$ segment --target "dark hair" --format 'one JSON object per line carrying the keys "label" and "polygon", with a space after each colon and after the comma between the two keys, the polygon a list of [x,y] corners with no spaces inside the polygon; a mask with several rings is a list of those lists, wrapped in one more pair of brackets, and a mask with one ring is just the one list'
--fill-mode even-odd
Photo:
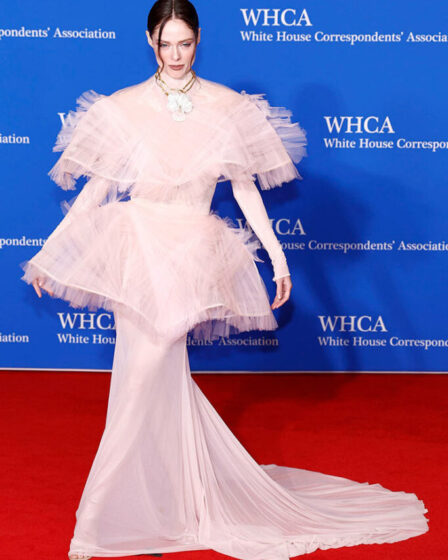
{"label": "dark hair", "polygon": [[190,29],[194,32],[196,44],[197,44],[199,25],[199,19],[195,8],[189,0],[157,0],[149,11],[147,21],[147,28],[152,38],[156,27],[160,24],[157,45],[157,53],[160,54],[161,38],[163,29],[167,21],[175,18],[183,20]]}

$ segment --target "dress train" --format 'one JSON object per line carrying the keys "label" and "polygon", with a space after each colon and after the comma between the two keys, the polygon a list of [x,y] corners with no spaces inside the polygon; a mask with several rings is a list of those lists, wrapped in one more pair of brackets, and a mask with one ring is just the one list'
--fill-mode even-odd
{"label": "dress train", "polygon": [[359,483],[343,478],[291,467],[258,464],[239,442],[218,414],[191,376],[186,343],[187,335],[157,341],[121,307],[115,314],[117,335],[105,428],[76,513],[76,525],[69,553],[83,552],[93,556],[108,557],[205,549],[212,549],[227,555],[247,560],[283,560],[316,550],[361,544],[393,542],[419,535],[429,530],[424,503],[411,493],[390,491],[377,484]]}

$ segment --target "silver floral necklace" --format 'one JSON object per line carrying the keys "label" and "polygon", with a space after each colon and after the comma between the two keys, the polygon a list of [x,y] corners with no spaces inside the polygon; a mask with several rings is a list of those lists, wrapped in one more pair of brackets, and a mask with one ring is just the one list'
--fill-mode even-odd
{"label": "silver floral necklace", "polygon": [[168,98],[167,108],[172,112],[172,118],[176,121],[182,121],[186,119],[185,114],[191,112],[193,105],[191,98],[186,93],[191,89],[196,79],[196,75],[193,69],[190,69],[192,76],[191,78],[183,88],[170,88],[161,77],[160,66],[155,74],[155,80],[157,84]]}

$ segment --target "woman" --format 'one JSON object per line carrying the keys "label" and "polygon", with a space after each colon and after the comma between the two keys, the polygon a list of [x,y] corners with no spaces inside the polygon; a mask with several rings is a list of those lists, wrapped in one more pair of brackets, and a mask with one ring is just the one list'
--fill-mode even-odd
{"label": "woman", "polygon": [[[284,108],[272,108],[262,95],[250,95],[195,76],[192,66],[201,34],[196,11],[188,0],[158,0],[149,12],[147,36],[160,68],[149,79],[106,96],[89,91],[79,98],[79,107],[66,118],[54,149],[64,152],[49,173],[62,188],[71,189],[80,174],[89,179],[64,218],[35,257],[23,264],[25,282],[32,283],[41,298],[41,288],[75,306],[102,307],[114,311],[117,335],[105,429],[76,513],[76,526],[69,553],[70,558],[106,557],[205,549],[213,549],[233,557],[250,560],[282,560],[315,550],[367,543],[394,542],[426,532],[425,506],[415,495],[296,468],[257,464],[233,435],[191,377],[186,346],[187,332],[206,340],[254,329],[272,330],[278,326],[272,312],[289,299],[292,285],[284,253],[272,229],[254,179],[266,190],[299,177],[295,163],[305,155],[305,133]],[[217,181],[230,180],[235,198],[271,259],[278,293],[272,306],[255,264],[259,242],[245,230],[209,211]]]}

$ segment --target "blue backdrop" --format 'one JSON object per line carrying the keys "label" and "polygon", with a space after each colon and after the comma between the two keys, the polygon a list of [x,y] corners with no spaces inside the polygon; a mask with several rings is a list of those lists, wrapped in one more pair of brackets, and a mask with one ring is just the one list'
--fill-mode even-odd
{"label": "blue backdrop", "polygon": [[[297,3],[268,0],[215,2],[196,0],[203,35],[194,67],[198,75],[250,93],[266,93],[271,105],[289,107],[308,135],[308,156],[298,166],[304,179],[262,194],[276,233],[284,247],[294,281],[291,300],[275,312],[281,327],[273,333],[255,331],[204,345],[188,345],[193,371],[445,371],[448,346],[446,282],[448,238],[446,225],[447,189],[447,2],[436,0],[424,6],[421,2],[378,0],[374,2],[316,0]],[[20,262],[31,257],[63,217],[59,203],[68,198],[46,175],[59,155],[51,151],[65,113],[75,108],[76,97],[90,88],[103,95],[146,79],[158,68],[145,36],[147,13],[153,2],[133,1],[80,0],[76,3],[25,0],[0,6],[1,106],[0,143],[2,194],[0,243],[1,285],[0,368],[111,369],[115,331],[111,314],[76,310],[46,295],[38,299],[33,289],[20,280]],[[212,208],[236,220],[243,218],[227,183],[219,183]],[[276,290],[266,252],[259,251],[266,263],[257,263],[273,300]]]}

